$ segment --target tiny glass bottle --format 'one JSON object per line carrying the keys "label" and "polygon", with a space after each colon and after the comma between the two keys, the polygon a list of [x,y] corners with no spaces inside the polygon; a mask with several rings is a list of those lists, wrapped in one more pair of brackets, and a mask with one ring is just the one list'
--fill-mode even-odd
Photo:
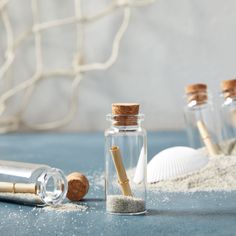
{"label": "tiny glass bottle", "polygon": [[144,214],[146,211],[146,176],[147,156],[146,131],[141,126],[141,122],[144,118],[144,114],[139,114],[139,104],[123,103],[112,104],[112,114],[107,114],[107,120],[111,123],[110,127],[105,132],[105,145],[106,189],[106,209],[108,213],[115,214],[120,214],[133,215]]}
{"label": "tiny glass bottle", "polygon": [[45,205],[54,205],[59,204],[65,199],[67,192],[67,182],[66,178],[63,173],[60,169],[52,168],[46,165],[34,164],[21,162],[9,161],[0,160],[0,199],[3,200],[17,203],[42,206]]}
{"label": "tiny glass bottle", "polygon": [[[221,98],[222,98],[220,106],[220,110],[222,125],[223,140],[227,142],[228,142],[232,141],[236,139],[236,79],[232,80],[228,80],[222,81],[221,86],[222,93],[221,94]],[[228,151],[227,154],[229,154]]]}
{"label": "tiny glass bottle", "polygon": [[196,148],[200,148],[205,146],[207,151],[210,156],[214,156],[219,154],[220,152],[218,144],[220,137],[220,131],[217,126],[217,120],[214,113],[214,109],[208,94],[207,89],[207,84],[194,84],[186,87],[185,91],[186,93],[186,103],[184,111],[185,116],[185,120],[187,128],[187,133],[189,141],[191,147]]}

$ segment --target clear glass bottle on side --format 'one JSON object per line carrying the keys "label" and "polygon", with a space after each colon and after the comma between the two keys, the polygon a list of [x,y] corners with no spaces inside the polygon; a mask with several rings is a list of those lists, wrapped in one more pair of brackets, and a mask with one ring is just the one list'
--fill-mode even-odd
{"label": "clear glass bottle on side", "polygon": [[66,178],[61,170],[44,165],[25,163],[21,162],[9,161],[0,160],[0,199],[13,202],[22,204],[43,206],[44,205],[54,205],[59,204],[65,199],[67,191],[67,182]]}
{"label": "clear glass bottle on side", "polygon": [[[224,141],[222,145],[226,147],[229,147],[225,151],[226,154],[232,154],[231,151],[231,146],[233,147],[235,139],[236,139],[236,79],[232,80],[228,80],[222,81],[221,86],[222,93],[221,94],[220,114],[221,114],[222,129],[223,139]],[[227,143],[232,143],[232,145],[224,145]]]}
{"label": "clear glass bottle on side", "polygon": [[211,100],[207,91],[207,85],[203,84],[194,84],[186,87],[186,97],[185,95],[186,104],[184,110],[187,133],[189,141],[191,147],[196,148],[206,147],[207,152],[210,156],[214,156],[220,154],[220,151],[218,143],[221,138],[220,135],[220,129],[217,125],[217,119]]}
{"label": "clear glass bottle on side", "polygon": [[113,104],[112,109],[113,113],[106,116],[111,125],[105,132],[105,143],[106,189],[106,209],[108,213],[133,215],[144,214],[146,211],[146,177],[147,155],[146,131],[141,127],[141,123],[144,119],[144,115],[138,113],[139,108],[139,104]]}

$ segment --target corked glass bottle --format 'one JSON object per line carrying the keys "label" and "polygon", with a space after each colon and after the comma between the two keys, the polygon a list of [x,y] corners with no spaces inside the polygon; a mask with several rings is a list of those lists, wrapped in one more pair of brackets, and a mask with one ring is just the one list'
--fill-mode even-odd
{"label": "corked glass bottle", "polygon": [[186,97],[186,105],[184,110],[187,129],[188,138],[191,147],[196,148],[200,148],[205,146],[207,151],[210,156],[214,156],[219,154],[220,152],[218,144],[220,137],[220,132],[216,124],[217,122],[214,112],[213,106],[209,97],[207,90],[207,84],[194,84],[187,86],[185,89]]}
{"label": "corked glass bottle", "polygon": [[146,175],[147,155],[146,132],[141,126],[141,122],[144,118],[144,114],[139,114],[139,104],[119,103],[116,104],[112,104],[112,114],[107,115],[107,120],[111,122],[110,128],[105,131],[105,139],[106,185],[106,209],[108,213],[117,214],[124,214],[131,215],[144,214],[146,211]]}
{"label": "corked glass bottle", "polygon": [[19,162],[11,161],[6,161],[0,160],[0,199],[17,203],[32,205],[53,205],[61,203],[65,199],[67,192],[67,182],[66,178],[61,170],[44,165],[35,164]]}
{"label": "corked glass bottle", "polygon": [[221,86],[222,93],[221,94],[221,99],[222,97],[220,109],[222,124],[222,129],[223,137],[224,141],[232,141],[236,139],[236,79],[232,80],[228,80],[222,81]]}

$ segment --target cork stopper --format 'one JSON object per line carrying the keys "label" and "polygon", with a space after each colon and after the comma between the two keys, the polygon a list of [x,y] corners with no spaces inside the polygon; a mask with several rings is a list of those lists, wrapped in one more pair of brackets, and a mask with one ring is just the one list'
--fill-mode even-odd
{"label": "cork stopper", "polygon": [[82,174],[78,172],[73,172],[67,176],[68,186],[67,198],[72,201],[78,201],[82,199],[87,193],[89,189],[89,182],[87,178]]}
{"label": "cork stopper", "polygon": [[221,82],[221,89],[223,93],[225,98],[232,97],[236,97],[236,79],[232,79],[234,80],[225,80]]}
{"label": "cork stopper", "polygon": [[208,98],[207,93],[207,85],[205,84],[193,84],[186,86],[185,91],[185,94],[186,92],[188,102],[195,101],[198,105],[202,104],[206,102]]}
{"label": "cork stopper", "polygon": [[116,116],[114,117],[114,121],[115,119],[114,125],[119,126],[128,126],[137,125],[137,116],[139,113],[139,106],[141,106],[137,103],[113,103],[112,106],[112,115]]}

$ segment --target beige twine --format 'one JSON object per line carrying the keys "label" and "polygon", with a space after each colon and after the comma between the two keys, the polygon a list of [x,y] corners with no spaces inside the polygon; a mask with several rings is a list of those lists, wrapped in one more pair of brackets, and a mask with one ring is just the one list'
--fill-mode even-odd
{"label": "beige twine", "polygon": [[[33,23],[32,27],[17,37],[14,37],[12,25],[10,21],[7,6],[10,0],[0,0],[0,12],[2,20],[6,33],[7,46],[6,47],[4,63],[0,67],[0,79],[6,79],[6,86],[4,92],[0,96],[0,133],[15,131],[19,129],[20,124],[28,128],[36,130],[49,130],[59,128],[65,126],[72,120],[75,115],[77,110],[78,90],[79,84],[82,78],[82,73],[97,70],[106,70],[114,64],[117,59],[122,38],[129,24],[131,12],[131,7],[140,6],[154,2],[156,0],[119,0],[113,1],[106,8],[94,15],[90,16],[84,16],[82,12],[81,0],[74,0],[75,15],[72,17],[45,22],[39,22],[39,17],[38,0],[31,0]],[[72,79],[70,106],[68,113],[61,119],[46,123],[38,124],[31,124],[23,120],[23,114],[27,107],[35,88],[39,81],[47,79],[54,76],[60,77],[65,76]],[[119,10],[123,10],[123,18],[113,40],[111,53],[105,62],[96,62],[89,64],[83,64],[83,57],[82,52],[84,36],[84,28],[86,24],[94,22],[104,17],[113,13]],[[51,28],[71,24],[75,24],[77,41],[76,43],[77,47],[74,59],[72,63],[72,68],[64,69],[57,69],[45,72],[43,67],[42,48],[42,32]],[[28,37],[30,37],[33,33],[34,39],[36,63],[36,70],[33,76],[14,86],[8,73],[14,61],[16,51]],[[21,102],[19,110],[14,114],[10,116],[3,116],[7,106],[6,104],[8,100],[18,93],[24,91],[24,97]]]}

